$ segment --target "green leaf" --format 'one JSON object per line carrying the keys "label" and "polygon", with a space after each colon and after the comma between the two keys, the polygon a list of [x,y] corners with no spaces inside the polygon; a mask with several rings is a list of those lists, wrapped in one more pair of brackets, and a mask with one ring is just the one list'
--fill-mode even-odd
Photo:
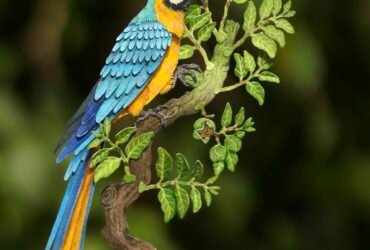
{"label": "green leaf", "polygon": [[296,11],[292,11],[294,10],[288,12],[283,16],[287,18],[294,17],[296,15]]}
{"label": "green leaf", "polygon": [[252,127],[256,124],[254,123],[252,118],[249,118],[244,124],[242,128],[244,131],[249,132],[253,132],[256,130]]}
{"label": "green leaf", "polygon": [[275,74],[271,72],[267,71],[264,71],[260,73],[258,77],[259,80],[262,81],[270,82],[275,83],[280,83],[280,81],[279,77]]}
{"label": "green leaf", "polygon": [[245,119],[245,110],[243,106],[236,115],[235,118],[235,124],[238,126],[242,125],[244,123]]}
{"label": "green leaf", "polygon": [[251,82],[247,84],[246,87],[247,92],[258,101],[258,102],[261,107],[264,103],[265,95],[265,91],[261,84],[257,82]]}
{"label": "green leaf", "polygon": [[143,182],[140,182],[139,185],[138,189],[139,193],[142,193],[148,190],[148,186]]}
{"label": "green leaf", "polygon": [[190,5],[187,10],[186,12],[185,19],[185,23],[188,24],[189,24],[189,21],[193,18],[200,15],[201,13],[201,7],[199,5],[193,4],[195,5]]}
{"label": "green leaf", "polygon": [[128,184],[133,183],[135,180],[136,182],[136,176],[131,173],[129,167],[127,166],[123,169],[125,169],[124,182]]}
{"label": "green leaf", "polygon": [[252,42],[255,47],[260,49],[266,52],[270,58],[274,58],[275,57],[277,52],[277,48],[276,44],[273,40],[262,33],[259,33],[252,36]]}
{"label": "green leaf", "polygon": [[239,53],[235,53],[234,56],[235,62],[236,60],[236,65],[234,71],[235,75],[241,80],[247,75],[247,71],[244,64],[243,58]]}
{"label": "green leaf", "polygon": [[219,161],[221,162],[217,162],[213,163],[214,172],[216,176],[218,176],[222,173],[225,168],[225,164],[224,161]]}
{"label": "green leaf", "polygon": [[94,174],[94,179],[95,183],[99,182],[101,179],[109,177],[111,175],[120,167],[121,159],[117,157],[109,157],[105,160],[95,169]]}
{"label": "green leaf", "polygon": [[242,145],[242,141],[237,136],[233,135],[230,135],[226,137],[225,142],[225,147],[229,150],[233,152],[239,152],[241,149]]}
{"label": "green leaf", "polygon": [[212,16],[211,12],[206,12],[202,14],[191,19],[190,22],[190,26],[193,31],[198,29],[202,27],[211,21],[211,16]]}
{"label": "green leaf", "polygon": [[100,163],[106,159],[109,155],[110,150],[111,149],[105,148],[100,150],[96,152],[95,152],[91,159],[90,163],[90,167],[94,168],[95,167]]}
{"label": "green leaf", "polygon": [[249,52],[245,51],[244,52],[244,64],[247,71],[253,73],[255,71],[256,67],[256,63],[254,58]]}
{"label": "green leaf", "polygon": [[247,0],[233,0],[233,2],[235,2],[237,4],[243,4],[247,2]]}
{"label": "green leaf", "polygon": [[101,131],[92,131],[91,134],[96,138],[101,138],[102,136],[102,135]]}
{"label": "green leaf", "polygon": [[151,140],[154,135],[154,133],[152,132],[147,132],[149,133],[144,133],[134,138],[126,145],[125,152],[128,159],[132,159],[136,160],[140,158],[145,149],[148,147],[151,142]]}
{"label": "green leaf", "polygon": [[137,130],[135,127],[128,127],[124,129],[123,130],[116,134],[115,139],[116,137],[116,144],[118,145],[126,143]]}
{"label": "green leaf", "polygon": [[245,131],[249,133],[257,131],[256,130],[256,129],[252,127],[249,128],[245,130]]}
{"label": "green leaf", "polygon": [[277,42],[280,46],[280,47],[284,47],[286,45],[285,36],[284,32],[283,32],[280,30],[276,29],[273,25],[270,25],[263,28],[265,35],[266,35]]}
{"label": "green leaf", "polygon": [[189,196],[186,190],[178,185],[177,185],[175,189],[175,194],[177,205],[177,211],[179,215],[179,216],[182,220],[185,216],[189,208],[190,202]]}
{"label": "green leaf", "polygon": [[197,130],[204,129],[205,125],[206,125],[213,130],[216,130],[216,124],[211,120],[207,118],[201,118],[197,120],[196,120],[194,124],[194,130]]}
{"label": "green leaf", "polygon": [[257,63],[259,67],[263,70],[264,69],[269,69],[271,67],[271,63],[267,61],[264,57],[258,57]]}
{"label": "green leaf", "polygon": [[194,55],[195,47],[190,45],[184,45],[180,47],[179,58],[179,60],[182,60],[190,58]]}
{"label": "green leaf", "polygon": [[210,187],[209,190],[210,193],[214,195],[219,195],[219,192],[218,191],[220,188],[216,186],[212,187]]}
{"label": "green leaf", "polygon": [[232,120],[233,116],[233,111],[231,106],[229,102],[228,102],[225,107],[225,109],[222,116],[221,123],[222,127],[225,128],[231,125]]}
{"label": "green leaf", "polygon": [[107,118],[104,120],[104,124],[103,126],[105,135],[108,136],[109,136],[111,129],[111,122],[109,118]]}
{"label": "green leaf", "polygon": [[290,34],[294,34],[295,32],[294,28],[288,20],[284,19],[279,19],[275,21],[275,23],[276,27],[281,29],[285,31],[286,33]]}
{"label": "green leaf", "polygon": [[175,196],[173,190],[172,190],[168,188],[165,188],[161,189],[158,195],[158,199],[161,204],[161,208],[163,213],[164,213],[164,219],[166,223],[168,222],[175,216],[176,212],[176,201]]}
{"label": "green leaf", "polygon": [[292,4],[291,0],[289,0],[284,4],[283,11],[285,13],[291,10]]}
{"label": "green leaf", "polygon": [[200,179],[203,175],[204,171],[204,167],[202,163],[198,160],[197,162],[196,160],[195,167],[193,169],[193,174],[192,172],[193,178],[198,179]]}
{"label": "green leaf", "polygon": [[246,32],[248,32],[254,27],[256,20],[257,16],[257,12],[255,4],[254,5],[253,1],[249,1],[247,7],[247,8],[244,14],[243,30]]}
{"label": "green leaf", "polygon": [[226,159],[226,161],[227,169],[232,172],[234,172],[238,162],[238,155],[236,153],[232,152],[228,152]]}
{"label": "green leaf", "polygon": [[234,134],[239,138],[242,139],[245,137],[246,133],[243,131],[239,131]]}
{"label": "green leaf", "polygon": [[212,202],[212,196],[209,191],[205,189],[204,192],[204,196],[206,203],[207,206],[210,207]]}
{"label": "green leaf", "polygon": [[215,176],[209,178],[207,181],[208,184],[213,184],[218,180],[219,176],[215,175]]}
{"label": "green leaf", "polygon": [[212,161],[213,162],[218,162],[223,161],[225,160],[227,151],[225,147],[221,145],[214,145],[210,150],[210,158]]}
{"label": "green leaf", "polygon": [[214,22],[207,24],[200,29],[198,33],[198,40],[201,41],[208,41],[211,37],[212,33],[214,30],[216,26],[216,23]]}
{"label": "green leaf", "polygon": [[193,186],[190,195],[191,200],[193,204],[193,213],[196,213],[201,209],[202,205],[202,200],[200,191],[194,187]]}
{"label": "green leaf", "polygon": [[189,164],[186,158],[183,154],[178,153],[177,155],[176,153],[176,177],[178,177],[181,179],[183,179],[189,177],[191,173],[191,169]]}
{"label": "green leaf", "polygon": [[273,13],[275,16],[278,15],[282,8],[282,0],[274,0],[273,9]]}
{"label": "green leaf", "polygon": [[169,177],[170,173],[171,175],[173,161],[171,155],[164,149],[160,147],[159,149],[158,147],[158,159],[156,165],[156,172],[161,181]]}
{"label": "green leaf", "polygon": [[102,139],[96,139],[94,140],[89,144],[88,149],[92,149],[95,148],[100,147],[100,145],[106,140]]}
{"label": "green leaf", "polygon": [[263,0],[263,1],[260,7],[259,12],[260,19],[261,21],[270,16],[273,10],[274,4],[274,0]]}

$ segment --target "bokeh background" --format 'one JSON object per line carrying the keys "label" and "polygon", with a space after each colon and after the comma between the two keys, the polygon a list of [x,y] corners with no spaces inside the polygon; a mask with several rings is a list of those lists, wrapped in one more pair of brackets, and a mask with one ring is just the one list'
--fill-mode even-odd
{"label": "bokeh background", "polygon": [[[369,0],[336,1],[330,0],[296,0],[292,2],[298,14],[292,21],[296,29],[296,35],[288,37],[288,45],[278,53],[274,69],[281,77],[281,86],[266,84],[267,94],[266,104],[261,107],[241,89],[232,93],[220,95],[210,106],[210,111],[220,114],[226,101],[231,100],[235,109],[244,105],[256,121],[257,132],[248,136],[245,142],[236,174],[225,174],[220,184],[223,188],[220,196],[215,199],[213,206],[181,221],[177,219],[165,225],[154,193],[148,193],[129,210],[129,223],[134,235],[148,240],[162,250],[208,249],[309,250],[339,250],[370,249],[370,4]],[[85,97],[97,79],[101,67],[119,32],[144,5],[146,0],[127,1],[119,0],[0,0],[0,237],[1,249],[43,249],[65,188],[63,177],[65,165],[55,166],[53,149],[64,129],[67,121]],[[155,144],[170,148],[172,153],[182,152],[193,161],[197,159],[207,162],[207,147],[192,139],[192,124],[196,116],[183,119],[159,135]],[[109,249],[99,234],[104,222],[99,196],[103,183],[97,192],[89,223],[86,244],[86,250],[100,250]],[[211,0],[211,6],[219,17],[223,0]],[[159,103],[171,97],[180,95],[186,89],[179,87],[170,94],[159,99]],[[242,8],[232,8],[232,19],[241,18]],[[237,80],[230,75],[229,82]]]}

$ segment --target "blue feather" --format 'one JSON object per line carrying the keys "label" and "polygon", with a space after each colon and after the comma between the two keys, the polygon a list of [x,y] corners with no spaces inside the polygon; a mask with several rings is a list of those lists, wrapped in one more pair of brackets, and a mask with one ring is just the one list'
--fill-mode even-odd
{"label": "blue feather", "polygon": [[125,40],[127,41],[124,41],[121,43],[120,50],[122,52],[126,50],[129,44],[129,41]]}
{"label": "blue feather", "polygon": [[108,88],[110,80],[110,77],[105,77],[107,78],[104,78],[100,80],[95,93],[95,100],[99,100],[105,93],[107,88]]}
{"label": "blue feather", "polygon": [[58,164],[60,163],[70,154],[83,143],[84,143],[85,140],[88,139],[89,135],[87,134],[82,137],[77,137],[77,135],[74,135],[64,148],[60,154],[58,155],[57,160],[56,160]]}
{"label": "blue feather", "polygon": [[154,49],[156,44],[156,39],[152,39],[152,37],[149,44],[151,49]]}
{"label": "blue feather", "polygon": [[132,72],[133,76],[136,76],[140,73],[144,66],[144,63],[136,63],[134,67],[133,68]]}
{"label": "blue feather", "polygon": [[123,94],[126,89],[128,85],[126,82],[127,78],[125,78],[123,77],[120,82],[119,86],[115,93],[116,93],[116,98],[118,98]]}
{"label": "blue feather", "polygon": [[87,152],[83,152],[73,157],[73,158],[70,163],[65,174],[64,179],[66,181],[68,180],[73,173],[75,173],[80,164],[84,159]]}
{"label": "blue feather", "polygon": [[149,45],[149,41],[150,40],[146,39],[145,40],[143,43],[143,51],[146,51],[148,49]]}
{"label": "blue feather", "polygon": [[72,175],[70,179],[64,196],[56,219],[47,243],[46,250],[56,249],[60,249],[63,243],[66,231],[68,227],[76,200],[78,194],[84,177],[85,168],[79,167],[74,175]]}
{"label": "blue feather", "polygon": [[81,125],[85,125],[88,122],[94,117],[95,117],[96,112],[98,108],[103,100],[103,99],[96,100],[94,99],[90,101],[82,119]]}
{"label": "blue feather", "polygon": [[106,100],[100,108],[96,115],[96,121],[97,123],[101,123],[106,117],[108,117],[114,107],[118,102],[119,100],[113,95],[108,99]]}

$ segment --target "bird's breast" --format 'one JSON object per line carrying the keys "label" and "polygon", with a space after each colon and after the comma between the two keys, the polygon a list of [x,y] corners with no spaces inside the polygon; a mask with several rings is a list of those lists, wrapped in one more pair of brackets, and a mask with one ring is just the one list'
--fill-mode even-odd
{"label": "bird's breast", "polygon": [[145,89],[141,93],[128,108],[127,112],[135,116],[139,115],[143,107],[151,101],[169,84],[171,84],[171,80],[175,71],[176,67],[178,63],[179,57],[180,39],[174,36],[170,45],[162,62],[149,81]]}

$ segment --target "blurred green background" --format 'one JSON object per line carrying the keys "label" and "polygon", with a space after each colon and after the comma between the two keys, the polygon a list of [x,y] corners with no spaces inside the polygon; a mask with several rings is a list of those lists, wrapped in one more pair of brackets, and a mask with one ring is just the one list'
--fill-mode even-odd
{"label": "blurred green background", "polygon": [[[165,225],[154,193],[148,193],[128,211],[132,234],[150,241],[161,250],[210,249],[307,250],[335,249],[339,250],[370,249],[370,35],[370,0],[339,1],[327,0],[294,0],[293,4],[298,14],[292,21],[296,29],[296,35],[288,37],[288,45],[279,52],[273,70],[281,76],[281,86],[267,84],[267,103],[261,108],[243,89],[218,96],[209,110],[220,115],[226,101],[231,100],[235,109],[244,105],[256,121],[257,132],[246,137],[237,174],[225,174],[220,183],[223,188],[220,196],[215,199],[213,206],[181,221],[177,219]],[[97,79],[99,71],[119,32],[144,5],[146,0],[129,1],[117,0],[0,0],[0,237],[1,249],[42,249],[47,239],[65,187],[63,180],[65,166],[55,166],[53,149],[64,129],[67,121],[85,97]],[[197,117],[184,118],[158,136],[156,144],[169,148],[172,153],[182,152],[193,161],[197,159],[207,162],[207,146],[192,140],[192,123]],[[96,194],[88,228],[86,243],[86,250],[109,249],[100,236],[100,230],[104,224],[103,212],[99,203],[101,184]],[[186,89],[179,87],[170,94],[159,98],[159,103],[173,96],[180,96]],[[211,0],[211,6],[219,17],[223,0]],[[241,17],[242,8],[233,8],[231,15],[234,20]],[[229,83],[237,80],[230,75]]]}

